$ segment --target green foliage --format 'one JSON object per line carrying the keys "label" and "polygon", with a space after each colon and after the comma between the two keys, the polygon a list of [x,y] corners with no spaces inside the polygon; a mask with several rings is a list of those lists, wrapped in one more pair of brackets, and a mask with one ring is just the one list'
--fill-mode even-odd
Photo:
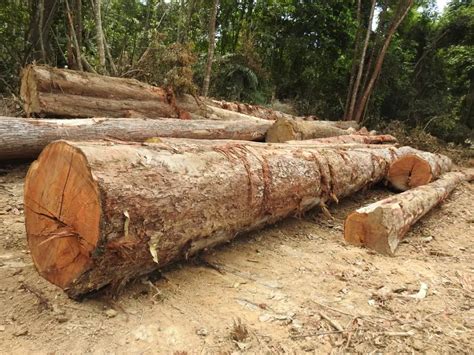
{"label": "green foliage", "polygon": [[[351,69],[354,62],[354,42],[358,28],[356,0],[309,1],[289,0],[221,0],[217,17],[216,36],[216,51],[210,86],[210,95],[224,99],[271,105],[272,101],[292,102],[301,114],[313,114],[330,119],[340,119],[343,113]],[[443,15],[434,10],[435,0],[417,0],[415,5],[394,36],[366,112],[367,122],[371,124],[399,120],[409,127],[418,127],[450,141],[461,142],[471,135],[474,127],[474,7],[471,0],[452,0]],[[156,85],[170,86],[178,93],[197,94],[202,83],[207,57],[209,20],[213,2],[201,0],[103,0],[102,19],[106,39],[119,76],[134,77]],[[33,44],[28,42],[34,28],[36,3],[29,0],[4,0],[0,9],[0,93],[17,92],[19,69],[34,58],[32,54]],[[57,1],[48,32],[48,63],[59,66],[67,66],[71,51],[64,1]],[[93,10],[90,1],[82,0],[81,54],[94,67],[98,67],[98,54]],[[377,27],[372,33],[366,61],[380,48],[384,34],[400,2],[396,0],[377,0],[377,9],[379,15]],[[370,2],[362,1],[362,33],[367,25]],[[77,1],[68,0],[73,9]]]}

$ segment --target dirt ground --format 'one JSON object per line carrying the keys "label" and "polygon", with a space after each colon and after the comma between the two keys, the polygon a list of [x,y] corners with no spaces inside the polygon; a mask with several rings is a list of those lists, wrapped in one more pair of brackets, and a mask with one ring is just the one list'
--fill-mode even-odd
{"label": "dirt ground", "polygon": [[[81,353],[88,352],[111,353],[220,353],[383,352],[472,353],[474,346],[474,263],[474,185],[464,184],[454,192],[446,202],[434,210],[412,229],[394,257],[381,256],[367,250],[344,244],[342,233],[342,222],[347,213],[362,205],[387,196],[391,193],[382,187],[359,193],[330,208],[335,220],[329,220],[317,209],[299,219],[291,218],[276,225],[240,238],[229,244],[203,255],[198,259],[176,265],[160,274],[130,283],[115,300],[106,294],[79,302],[68,299],[62,291],[41,278],[37,273],[28,254],[23,219],[22,195],[23,181],[28,165],[0,166],[0,353]],[[409,297],[419,291],[422,282],[428,285],[427,297],[420,299]]]}

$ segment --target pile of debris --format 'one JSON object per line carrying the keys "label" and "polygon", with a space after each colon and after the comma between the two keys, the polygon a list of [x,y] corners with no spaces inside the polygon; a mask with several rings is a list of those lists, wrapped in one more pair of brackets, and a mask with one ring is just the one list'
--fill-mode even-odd
{"label": "pile of debris", "polygon": [[445,156],[396,145],[396,137],[369,132],[354,122],[316,120],[312,117],[297,117],[261,107],[188,96],[175,97],[171,91],[132,80],[32,65],[23,71],[21,93],[26,114],[37,118],[0,118],[0,159],[38,158],[30,167],[25,183],[25,220],[29,247],[36,268],[43,277],[65,290],[69,296],[76,298],[107,285],[121,286],[126,281],[235,238],[239,234],[256,229],[318,206],[328,215],[327,204],[383,181],[402,193],[359,209],[348,216],[345,224],[344,237],[350,244],[363,245],[386,254],[393,254],[399,242],[414,223],[448,195],[460,182],[474,180],[474,171],[449,172],[454,168],[451,160]]}

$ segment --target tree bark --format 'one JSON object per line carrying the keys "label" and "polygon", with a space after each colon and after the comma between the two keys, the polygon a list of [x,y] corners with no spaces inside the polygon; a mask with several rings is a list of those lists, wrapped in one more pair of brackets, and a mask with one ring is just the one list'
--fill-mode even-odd
{"label": "tree bark", "polygon": [[397,18],[392,21],[383,45],[378,55],[376,60],[374,69],[371,75],[367,86],[364,90],[362,95],[358,101],[355,110],[354,117],[350,117],[358,122],[360,122],[369,98],[371,94],[376,80],[380,73],[384,60],[386,54],[392,38],[398,28],[402,22],[409,12],[413,4],[414,0],[408,0],[405,8],[401,10],[402,14]]}
{"label": "tree bark", "polygon": [[259,141],[263,141],[267,130],[272,124],[267,121],[256,122],[250,121],[228,121],[196,120],[188,121],[176,119],[150,120],[138,118],[114,118],[80,119],[63,120],[59,119],[32,119],[0,117],[0,160],[25,159],[35,159],[44,147],[55,140],[66,139],[77,141],[87,141],[104,139],[139,142],[143,142],[151,138],[160,137],[173,137],[203,139],[225,139]]}
{"label": "tree bark", "polygon": [[345,221],[344,236],[347,242],[354,245],[362,245],[375,250],[383,254],[393,255],[398,245],[411,227],[415,223],[435,206],[442,202],[461,181],[470,181],[474,179],[474,169],[463,172],[452,172],[444,175],[436,181],[390,197],[361,208],[350,214]]}
{"label": "tree bark", "polygon": [[367,30],[358,67],[357,75],[354,84],[350,93],[351,98],[350,101],[349,108],[348,112],[346,116],[346,120],[353,120],[354,110],[357,97],[363,72],[365,61],[366,52],[368,47],[370,36],[372,29],[372,25],[373,17],[376,1],[372,0],[371,8],[368,23]]}
{"label": "tree bark", "polygon": [[77,143],[58,141],[47,146],[27,174],[25,185],[25,217],[28,242],[33,260],[40,274],[75,298],[109,284],[120,286],[129,279],[149,272],[213,246],[229,241],[237,235],[275,222],[289,215],[298,214],[318,205],[324,207],[329,200],[337,200],[383,179],[388,168],[389,161],[379,157],[396,155],[396,148],[391,147],[376,149],[335,149],[259,143],[236,141],[191,140],[164,138],[160,144],[134,145],[103,143]]}
{"label": "tree bark", "polygon": [[203,83],[202,95],[206,97],[208,96],[210,81],[211,74],[212,70],[212,64],[214,55],[215,45],[215,37],[216,21],[219,3],[219,0],[214,0],[209,25],[209,36],[208,34],[209,39],[208,56],[207,61],[206,70]]}
{"label": "tree bark", "polygon": [[[441,175],[451,170],[453,164],[452,163],[451,159],[444,155],[417,151],[410,147],[403,147],[399,149],[404,152],[405,155],[396,160],[391,164],[387,175],[387,179],[391,186],[400,191],[405,191],[420,186],[425,185],[431,182]],[[410,153],[415,152],[414,155]]]}
{"label": "tree bark", "polygon": [[352,128],[345,129],[337,127],[340,123],[344,128],[348,125],[343,123],[348,121],[307,121],[283,118],[279,118],[267,132],[266,141],[269,142],[284,142],[292,140],[302,140],[347,135],[354,133],[356,131]]}

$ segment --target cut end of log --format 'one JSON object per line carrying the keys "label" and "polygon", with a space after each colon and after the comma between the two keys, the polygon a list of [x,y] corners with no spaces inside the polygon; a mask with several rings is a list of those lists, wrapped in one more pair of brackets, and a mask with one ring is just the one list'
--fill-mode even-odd
{"label": "cut end of log", "polygon": [[392,249],[389,244],[388,232],[381,222],[382,220],[382,212],[376,210],[370,213],[366,213],[352,212],[346,219],[344,225],[344,237],[347,242],[353,245],[360,246],[366,246],[367,248],[375,250],[382,254],[391,255],[393,254]]}
{"label": "cut end of log", "polygon": [[267,132],[266,137],[266,142],[273,143],[281,143],[294,140],[299,140],[301,139],[297,133],[295,129],[295,124],[292,120],[284,119],[279,119],[271,126]]}
{"label": "cut end of log", "polygon": [[22,70],[20,90],[20,96],[24,103],[24,109],[28,117],[38,110],[39,105],[38,96],[36,92],[37,88],[36,82],[33,77],[35,72],[32,69],[32,65],[29,65]]}
{"label": "cut end of log", "polygon": [[39,273],[45,278],[54,284],[64,289],[89,268],[92,262],[91,252],[95,249],[99,239],[99,231],[101,216],[101,210],[98,186],[92,175],[85,156],[80,150],[63,141],[58,141],[47,146],[30,168],[26,177],[24,194],[25,216],[25,221],[29,248],[35,265]]}
{"label": "cut end of log", "polygon": [[387,179],[394,188],[400,191],[405,191],[420,186],[425,185],[431,182],[433,177],[430,165],[427,161],[415,155],[407,155],[399,158],[391,164],[387,175]]}

